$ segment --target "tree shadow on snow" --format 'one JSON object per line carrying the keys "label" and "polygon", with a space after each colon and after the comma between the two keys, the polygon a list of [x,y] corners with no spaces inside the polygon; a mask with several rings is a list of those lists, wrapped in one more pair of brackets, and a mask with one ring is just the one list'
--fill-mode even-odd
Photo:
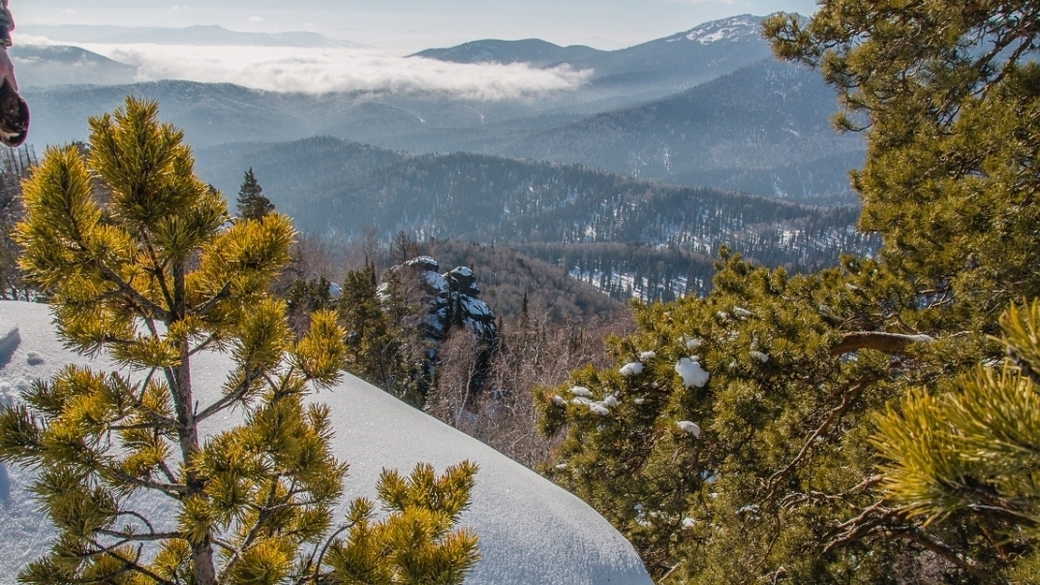
{"label": "tree shadow on snow", "polygon": [[12,329],[5,334],[0,335],[0,368],[5,367],[10,361],[15,351],[20,343],[20,335],[17,327]]}

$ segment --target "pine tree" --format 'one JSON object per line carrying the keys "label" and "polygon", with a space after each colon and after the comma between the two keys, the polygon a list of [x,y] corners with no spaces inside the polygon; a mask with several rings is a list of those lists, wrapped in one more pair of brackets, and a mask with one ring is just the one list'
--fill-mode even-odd
{"label": "pine tree", "polygon": [[1040,30],[1040,8],[1029,2],[912,3],[889,1],[825,0],[812,20],[782,14],[766,21],[766,32],[779,56],[816,66],[840,93],[843,129],[863,129],[868,142],[867,164],[852,180],[864,203],[859,225],[883,238],[879,259],[843,258],[840,267],[798,277],[755,267],[723,252],[710,294],[703,298],[637,307],[638,333],[613,342],[614,368],[577,370],[568,385],[538,391],[544,432],[567,437],[546,473],[592,503],[632,540],[655,576],[668,583],[798,582],[802,583],[1035,582],[1037,562],[1032,413],[1036,399],[1026,381],[1030,342],[1035,344],[1035,318],[1007,317],[1005,337],[1016,361],[999,371],[978,369],[1001,361],[999,317],[1011,301],[1040,297],[1036,159],[1040,158],[1040,67],[1028,58]]}
{"label": "pine tree", "polygon": [[[315,312],[309,331],[297,341],[286,323],[285,304],[268,294],[270,282],[288,260],[293,231],[287,216],[273,213],[227,226],[226,201],[193,175],[193,159],[180,130],[157,122],[157,104],[130,99],[113,114],[92,118],[89,157],[72,147],[50,150],[25,186],[26,217],[14,233],[22,248],[21,268],[49,297],[60,336],[72,348],[89,355],[105,352],[130,374],[69,366],[51,380],[35,383],[20,405],[0,410],[0,459],[39,470],[33,490],[58,532],[53,548],[23,571],[20,581],[39,584],[96,583],[141,584],[349,583],[353,560],[390,551],[391,559],[380,567],[380,583],[416,583],[419,575],[437,574],[437,582],[458,583],[476,558],[475,538],[451,527],[467,504],[474,468],[466,463],[436,479],[427,468],[418,468],[409,481],[392,474],[381,483],[381,496],[394,513],[374,526],[369,521],[371,503],[355,502],[348,526],[331,538],[333,506],[341,493],[346,466],[335,459],[328,447],[333,425],[326,405],[303,403],[310,384],[329,385],[338,380],[346,349],[333,312]],[[233,365],[224,387],[203,392],[191,368],[196,354],[210,350],[231,354]],[[234,407],[244,412],[244,422],[207,438],[199,430]],[[145,494],[168,500],[165,513],[135,508]],[[94,196],[95,177],[104,190],[103,205]],[[173,512],[173,522],[152,515]],[[433,494],[425,501],[414,492]]]}
{"label": "pine tree", "polygon": [[410,322],[415,312],[401,293],[399,280],[395,271],[387,271],[385,285],[377,289],[377,277],[374,265],[367,263],[363,269],[349,271],[343,284],[343,294],[338,304],[340,322],[347,331],[347,369],[353,374],[416,406],[421,404],[425,393],[422,350],[419,330]]}
{"label": "pine tree", "polygon": [[237,200],[237,208],[239,216],[246,219],[259,219],[275,210],[274,206],[269,199],[262,195],[262,188],[256,178],[252,168],[250,167],[244,176],[243,182],[240,188]]}
{"label": "pine tree", "polygon": [[382,309],[377,293],[375,267],[369,263],[361,270],[350,270],[345,278],[340,306],[340,319],[347,332],[348,366],[355,375],[377,383],[384,378],[383,355],[384,345],[387,341],[389,333],[388,320]]}

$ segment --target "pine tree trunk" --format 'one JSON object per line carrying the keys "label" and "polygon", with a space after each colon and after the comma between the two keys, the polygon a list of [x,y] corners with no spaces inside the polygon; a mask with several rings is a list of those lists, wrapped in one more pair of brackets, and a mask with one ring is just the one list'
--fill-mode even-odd
{"label": "pine tree trunk", "polygon": [[[187,340],[183,340],[181,364],[169,369],[172,378],[170,381],[173,392],[178,422],[178,432],[183,461],[186,472],[187,498],[202,495],[205,487],[203,481],[192,468],[190,464],[193,455],[199,451],[198,429],[193,408],[193,394],[190,373],[190,360]],[[200,585],[217,585],[217,579],[214,560],[214,554],[211,540],[208,536],[203,542],[192,544],[192,557],[195,575],[195,584]]]}

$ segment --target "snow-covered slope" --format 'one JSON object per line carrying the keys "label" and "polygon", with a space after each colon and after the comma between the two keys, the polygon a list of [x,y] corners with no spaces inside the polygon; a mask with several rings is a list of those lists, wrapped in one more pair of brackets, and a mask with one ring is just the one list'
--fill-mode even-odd
{"label": "snow-covered slope", "polygon": [[[337,454],[351,465],[347,483],[348,496],[374,496],[374,486],[382,467],[395,467],[407,473],[419,461],[431,462],[439,469],[466,459],[480,464],[471,508],[461,521],[479,534],[482,559],[466,582],[470,585],[630,585],[652,584],[632,546],[599,515],[574,496],[486,446],[413,409],[366,383],[349,376],[342,384],[315,397],[329,404],[338,423],[334,446]],[[94,367],[104,367],[103,360],[90,360],[65,350],[55,336],[46,305],[0,301],[0,400],[14,400],[19,388],[26,387],[32,378],[50,376],[66,363],[89,363]],[[0,585],[13,584],[19,568],[40,554],[51,536],[50,527],[25,490],[32,474],[19,468],[0,468]],[[207,355],[195,363],[196,388],[218,390],[227,362],[220,356]],[[221,424],[234,423],[229,416]],[[152,501],[141,505],[156,506]]]}

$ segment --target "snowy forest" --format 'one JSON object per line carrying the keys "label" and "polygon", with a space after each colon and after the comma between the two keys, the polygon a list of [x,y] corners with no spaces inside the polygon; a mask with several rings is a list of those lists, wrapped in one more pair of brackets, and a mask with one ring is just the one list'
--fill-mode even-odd
{"label": "snowy forest", "polygon": [[[777,58],[821,78],[836,94],[834,125],[867,141],[866,161],[848,177],[859,204],[820,205],[697,187],[667,185],[577,165],[468,153],[410,155],[327,137],[249,149],[250,166],[221,164],[226,193],[200,179],[182,131],[161,121],[161,103],[130,97],[113,113],[92,117],[90,140],[62,147],[5,151],[0,164],[0,299],[47,304],[65,348],[90,357],[103,355],[134,376],[69,365],[0,406],[0,462],[39,471],[31,492],[59,535],[17,577],[26,584],[459,584],[498,552],[465,522],[484,472],[471,460],[380,474],[376,499],[352,499],[345,520],[334,518],[349,464],[331,447],[340,429],[322,398],[356,378],[468,435],[581,499],[621,535],[640,562],[620,582],[672,584],[801,583],[825,584],[1040,583],[1040,176],[1040,2],[943,3],[824,0],[813,17],[773,14],[760,25]],[[216,393],[205,394],[190,364],[211,351],[225,353],[230,370]],[[176,517],[154,524],[135,503],[140,492],[166,499]],[[272,201],[264,193],[273,184],[298,198]],[[238,421],[213,432],[209,421]],[[0,342],[0,374],[9,358]]]}

